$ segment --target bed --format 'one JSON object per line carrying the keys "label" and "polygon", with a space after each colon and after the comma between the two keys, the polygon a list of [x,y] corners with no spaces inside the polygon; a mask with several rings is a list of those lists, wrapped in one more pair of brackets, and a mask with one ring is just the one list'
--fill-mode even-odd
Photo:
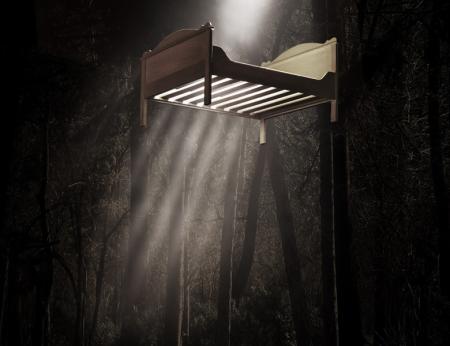
{"label": "bed", "polygon": [[330,103],[330,121],[337,121],[336,108],[337,88],[336,65],[336,39],[332,38],[324,43],[304,43],[288,49],[272,61],[258,66],[232,61],[219,46],[214,46],[212,40],[213,26],[209,22],[198,29],[184,29],[173,33],[166,37],[151,51],[145,52],[141,59],[141,102],[140,121],[142,126],[147,126],[148,116],[152,101],[185,107],[194,108],[254,119],[261,122],[260,143],[265,143],[265,120],[267,119],[325,103]]}

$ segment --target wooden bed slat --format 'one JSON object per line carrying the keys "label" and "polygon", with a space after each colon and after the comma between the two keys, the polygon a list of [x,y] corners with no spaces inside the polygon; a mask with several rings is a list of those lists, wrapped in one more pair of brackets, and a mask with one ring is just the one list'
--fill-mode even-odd
{"label": "wooden bed slat", "polygon": [[188,83],[180,87],[172,89],[157,95],[155,95],[154,99],[167,99],[170,97],[183,93],[187,91],[196,89],[197,88],[204,83],[204,78],[202,78],[190,83]]}
{"label": "wooden bed slat", "polygon": [[239,113],[239,109],[244,109],[252,105],[259,103],[265,102],[269,100],[276,99],[282,96],[286,96],[284,95],[290,92],[287,90],[283,90],[273,89],[268,93],[261,96],[259,96],[255,98],[251,98],[247,100],[224,108],[226,110],[234,110]]}
{"label": "wooden bed slat", "polygon": [[[216,90],[219,88],[229,85],[233,83],[233,80],[232,80],[228,78],[223,78],[219,77],[212,80],[211,89],[211,94]],[[192,102],[187,100],[195,99],[196,100],[200,100],[203,98],[204,94],[204,87],[202,86],[201,88],[197,88],[196,90],[191,93],[184,96],[178,101],[183,102],[187,101],[188,103]]]}
{"label": "wooden bed slat", "polygon": [[286,102],[287,100],[291,100],[294,98],[299,98],[302,94],[298,92],[293,93],[283,94],[278,97],[270,99],[271,100],[263,100],[263,102],[261,102],[255,105],[251,105],[243,109],[238,109],[237,112],[240,113],[242,112],[253,113],[259,109],[265,108]]}
{"label": "wooden bed slat", "polygon": [[272,94],[272,93],[277,90],[273,87],[269,87],[263,86],[262,87],[251,91],[252,92],[245,93],[244,95],[240,95],[223,102],[221,102],[214,106],[212,107],[221,108],[225,108],[236,105],[248,100],[253,97],[260,97],[260,96]]}
{"label": "wooden bed slat", "polygon": [[293,100],[284,100],[284,102],[277,102],[276,104],[268,105],[268,107],[254,111],[253,110],[250,114],[252,115],[262,113],[273,110],[283,107],[295,104],[298,104],[306,100],[317,98],[313,95],[309,95],[305,96],[296,98]]}
{"label": "wooden bed slat", "polygon": [[213,97],[212,101],[211,106],[214,106],[221,103],[226,102],[235,98],[242,96],[251,92],[254,92],[263,88],[267,88],[265,86],[247,83],[247,84],[243,85],[243,87],[238,88],[229,93],[225,95],[220,95],[216,97]]}
{"label": "wooden bed slat", "polygon": [[[247,82],[236,82],[232,80],[231,81],[230,83],[225,83],[223,84],[218,87],[217,86],[212,88],[211,96],[212,95],[213,96],[223,94],[229,91],[231,92],[238,88]],[[199,106],[205,105],[204,104],[204,102],[199,102],[203,97],[202,93],[199,94],[188,99],[183,102],[190,103],[194,103]]]}

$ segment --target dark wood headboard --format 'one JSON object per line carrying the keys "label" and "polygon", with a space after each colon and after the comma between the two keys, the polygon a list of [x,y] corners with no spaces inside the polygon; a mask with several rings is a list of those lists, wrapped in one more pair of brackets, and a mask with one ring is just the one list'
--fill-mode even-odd
{"label": "dark wood headboard", "polygon": [[204,103],[209,104],[211,96],[210,86],[211,82],[212,37],[213,26],[208,23],[196,30],[186,29],[175,32],[165,38],[154,50],[146,52],[141,59],[141,123],[145,125],[147,121],[147,100],[164,91],[199,78],[205,77],[205,98]]}

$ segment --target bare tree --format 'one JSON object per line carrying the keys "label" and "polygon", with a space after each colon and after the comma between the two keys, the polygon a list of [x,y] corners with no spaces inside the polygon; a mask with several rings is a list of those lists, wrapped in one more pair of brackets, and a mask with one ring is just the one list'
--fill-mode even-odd
{"label": "bare tree", "polygon": [[166,310],[164,336],[164,345],[171,346],[181,345],[181,334],[183,310],[183,296],[184,278],[183,274],[184,260],[184,234],[183,230],[184,226],[183,222],[184,210],[183,212],[184,202],[184,179],[184,175],[176,172],[172,172],[170,179],[170,185],[169,189],[175,189],[178,191],[174,195],[176,196],[172,205],[173,210],[178,215],[173,215],[168,230],[169,234],[168,255],[167,277],[166,298]]}
{"label": "bare tree", "polygon": [[125,211],[113,226],[109,230],[109,219],[110,215],[105,215],[105,223],[102,236],[102,244],[96,278],[95,300],[90,332],[89,337],[89,345],[93,345],[98,321],[99,313],[99,309],[101,305],[103,292],[104,280],[106,268],[106,263],[107,251],[109,246],[109,242],[111,238],[119,229],[124,220],[128,214],[128,211]]}
{"label": "bare tree", "polygon": [[263,174],[266,158],[266,150],[267,146],[263,145],[259,145],[255,168],[250,187],[246,222],[242,253],[238,268],[234,273],[233,280],[233,288],[232,292],[233,298],[238,306],[241,298],[247,285],[254,257],[258,215],[259,199]]}
{"label": "bare tree", "polygon": [[225,192],[224,211],[224,220],[222,230],[221,248],[220,257],[219,290],[218,297],[217,328],[216,344],[223,346],[230,346],[231,310],[232,279],[233,261],[233,241],[236,224],[237,205],[238,201],[237,197],[239,188],[239,173],[242,169],[242,161],[246,132],[246,126],[244,125],[240,136],[239,143],[232,154],[232,163],[228,170],[228,174]]}
{"label": "bare tree", "polygon": [[323,298],[322,308],[323,330],[323,339],[325,345],[337,345],[337,327],[335,283],[334,246],[333,221],[333,207],[332,184],[332,143],[329,107],[324,106],[319,111],[320,135],[320,195],[321,217],[321,240],[322,262],[322,276]]}
{"label": "bare tree", "polygon": [[130,225],[128,245],[128,257],[125,269],[121,303],[122,311],[122,324],[120,340],[120,344],[136,344],[138,339],[138,335],[136,335],[136,324],[135,317],[137,300],[141,289],[139,282],[145,261],[145,247],[148,234],[148,212],[146,194],[148,182],[149,157],[151,153],[148,152],[147,144],[149,131],[138,124],[138,117],[134,117],[135,113],[131,112],[130,152],[131,157],[130,178]]}
{"label": "bare tree", "polygon": [[441,128],[440,121],[440,94],[441,74],[440,21],[441,2],[437,0],[432,1],[427,44],[425,54],[426,61],[428,62],[428,117],[431,163],[431,172],[433,184],[437,218],[437,226],[439,233],[439,272],[441,291],[443,295],[450,297],[450,242],[448,189],[444,169],[442,150]]}
{"label": "bare tree", "polygon": [[285,268],[289,291],[297,345],[310,345],[312,340],[310,322],[310,315],[306,301],[305,289],[301,271],[302,265],[298,251],[295,233],[293,214],[291,210],[285,178],[285,175],[282,158],[278,145],[275,128],[273,122],[268,122],[267,126],[268,144],[268,166],[272,188],[274,193],[277,217],[281,239]]}
{"label": "bare tree", "polygon": [[172,207],[171,219],[169,223],[168,235],[168,258],[167,273],[166,302],[165,323],[163,341],[165,345],[173,346],[182,344],[183,339],[182,335],[183,321],[183,317],[186,317],[184,327],[187,328],[188,324],[188,312],[185,308],[185,304],[184,300],[189,294],[189,286],[186,286],[185,278],[188,274],[189,267],[184,263],[188,258],[184,252],[187,248],[186,245],[185,209],[187,201],[187,163],[191,160],[187,159],[190,155],[188,141],[188,135],[189,121],[184,117],[181,130],[177,131],[176,137],[181,139],[176,145],[178,150],[181,154],[181,170],[177,171],[174,160],[169,167],[168,190],[168,194],[174,196]]}

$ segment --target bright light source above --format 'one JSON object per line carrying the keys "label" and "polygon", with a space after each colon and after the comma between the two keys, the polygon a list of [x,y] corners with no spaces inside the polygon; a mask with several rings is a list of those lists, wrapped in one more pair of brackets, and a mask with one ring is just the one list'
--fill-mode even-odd
{"label": "bright light source above", "polygon": [[232,38],[233,40],[243,44],[247,44],[252,43],[256,36],[251,34],[261,32],[261,27],[263,24],[265,15],[269,12],[269,7],[272,0],[222,0],[220,3],[218,19],[219,22],[217,26],[225,29],[224,34],[225,42]]}

